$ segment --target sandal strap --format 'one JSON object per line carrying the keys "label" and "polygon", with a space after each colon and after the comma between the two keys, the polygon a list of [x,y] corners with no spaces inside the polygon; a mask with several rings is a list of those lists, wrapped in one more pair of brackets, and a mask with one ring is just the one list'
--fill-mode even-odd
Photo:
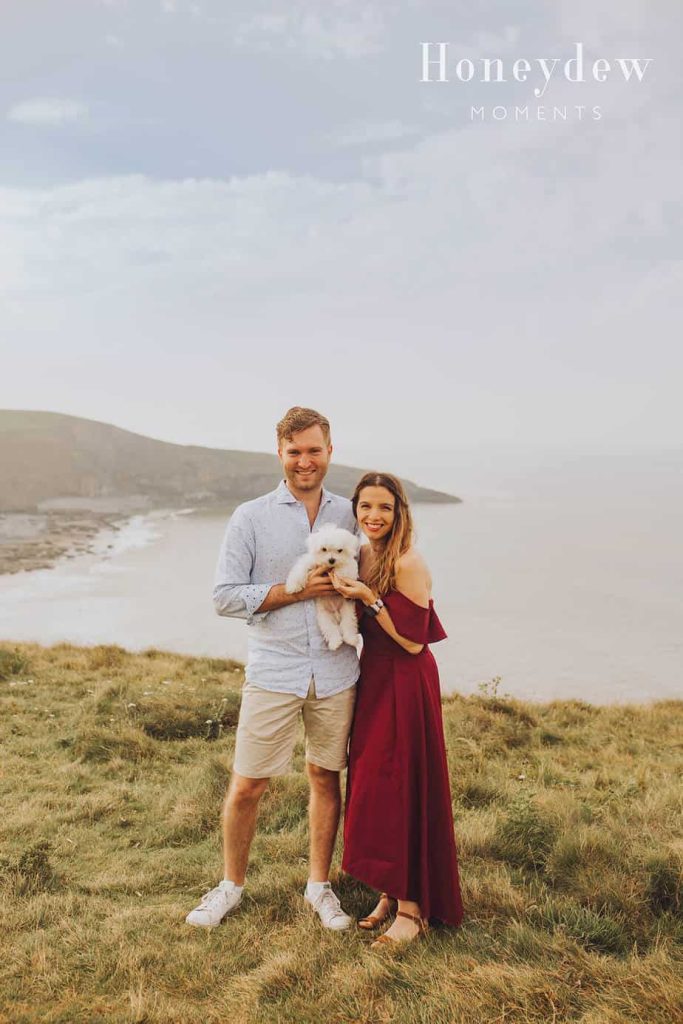
{"label": "sandal strap", "polygon": [[397,916],[403,917],[407,919],[411,920],[419,925],[420,931],[425,932],[427,927],[425,919],[421,918],[420,916],[411,914],[403,911],[397,911]]}
{"label": "sandal strap", "polygon": [[[369,927],[373,929],[377,927],[385,921],[388,915],[388,914],[382,917],[379,917],[375,915],[368,915],[362,918],[357,922],[360,927]],[[389,913],[391,913],[392,904],[396,903],[395,899],[384,892],[379,893],[379,901],[386,900],[389,904]]]}

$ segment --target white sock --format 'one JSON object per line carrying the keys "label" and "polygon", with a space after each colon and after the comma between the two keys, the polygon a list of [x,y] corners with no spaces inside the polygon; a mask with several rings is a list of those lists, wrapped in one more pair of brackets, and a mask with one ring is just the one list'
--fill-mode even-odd
{"label": "white sock", "polygon": [[237,894],[241,893],[243,889],[243,885],[239,886],[237,885],[231,880],[224,878],[219,885],[220,888],[232,887]]}
{"label": "white sock", "polygon": [[330,886],[330,881],[320,882],[315,882],[308,880],[306,889],[309,895],[318,895],[322,889]]}

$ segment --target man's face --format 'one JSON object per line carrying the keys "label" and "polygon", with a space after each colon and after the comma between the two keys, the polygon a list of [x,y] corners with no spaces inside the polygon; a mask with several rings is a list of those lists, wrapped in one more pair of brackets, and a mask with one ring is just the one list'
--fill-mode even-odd
{"label": "man's face", "polygon": [[321,426],[316,424],[282,441],[278,453],[286,480],[293,493],[305,493],[313,491],[320,487],[327,471],[332,453],[332,445],[326,443]]}

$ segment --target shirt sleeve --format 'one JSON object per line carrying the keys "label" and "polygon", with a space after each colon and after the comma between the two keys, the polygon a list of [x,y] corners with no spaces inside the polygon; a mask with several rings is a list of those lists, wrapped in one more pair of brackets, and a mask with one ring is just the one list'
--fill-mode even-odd
{"label": "shirt sleeve", "polygon": [[248,516],[241,508],[237,508],[229,521],[219,554],[214,583],[213,596],[214,605],[218,615],[246,619],[248,624],[265,619],[269,612],[257,612],[271,588],[271,584],[252,584],[251,579],[255,557],[255,538],[253,524]]}

